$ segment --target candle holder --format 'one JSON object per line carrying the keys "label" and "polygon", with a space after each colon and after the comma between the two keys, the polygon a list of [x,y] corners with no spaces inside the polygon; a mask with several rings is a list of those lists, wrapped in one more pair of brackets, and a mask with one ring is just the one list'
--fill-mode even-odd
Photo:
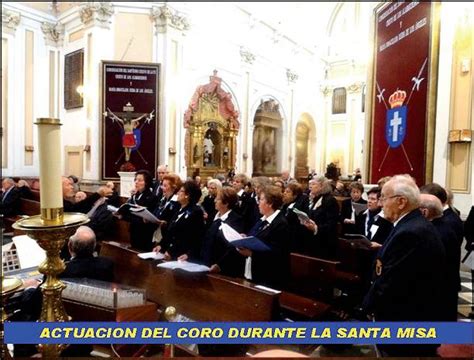
{"label": "candle holder", "polygon": [[[40,265],[38,269],[40,273],[44,274],[46,278],[41,287],[43,299],[40,322],[64,322],[70,320],[63,306],[61,294],[65,286],[57,277],[65,268],[64,262],[60,257],[60,252],[66,241],[69,237],[73,235],[78,227],[89,222],[89,218],[85,214],[77,213],[64,213],[62,208],[54,209],[41,209],[41,215],[32,216],[28,218],[19,220],[13,224],[13,228],[19,230],[23,231],[30,237],[37,241],[40,247],[46,251],[46,258]],[[39,350],[42,354],[43,358],[57,358],[66,345],[62,344],[39,344]]]}

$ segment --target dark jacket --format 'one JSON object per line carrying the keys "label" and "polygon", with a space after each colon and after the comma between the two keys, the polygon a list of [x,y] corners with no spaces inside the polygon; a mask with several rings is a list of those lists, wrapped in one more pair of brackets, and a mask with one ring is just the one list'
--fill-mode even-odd
{"label": "dark jacket", "polygon": [[181,208],[173,217],[169,224],[167,233],[160,244],[161,248],[161,252],[165,253],[167,251],[174,260],[185,253],[190,258],[195,258],[199,257],[201,247],[202,237],[204,233],[204,220],[202,208],[197,205],[189,205],[184,208]]}
{"label": "dark jacket", "polygon": [[214,219],[217,212],[215,208],[215,196],[210,195],[206,195],[208,196],[205,196],[203,201],[201,205],[204,210],[207,214],[206,225],[207,229],[212,224]]}
{"label": "dark jacket", "polygon": [[[345,199],[347,200],[343,200],[341,206],[340,219],[339,219],[342,225],[342,234],[346,234],[347,233],[352,234],[357,233],[357,225],[355,224],[344,224],[344,220],[347,219],[351,219],[353,211],[352,206],[352,199]],[[367,201],[361,198],[355,203],[363,204],[367,204]]]}
{"label": "dark jacket", "polygon": [[99,193],[95,193],[88,196],[83,200],[76,203],[74,203],[70,201],[65,199],[63,200],[64,212],[77,212],[87,214],[92,208],[97,200],[101,198],[101,196]]}
{"label": "dark jacket", "polygon": [[240,197],[239,195],[238,205],[235,210],[239,214],[242,216],[244,224],[244,232],[247,233],[255,224],[258,220],[260,215],[259,216],[259,212],[258,205],[256,199],[256,195],[253,193],[249,193],[244,191]]}
{"label": "dark jacket", "polygon": [[5,217],[19,215],[20,206],[21,198],[21,194],[17,187],[13,186],[7,193],[2,195],[0,207],[0,213],[4,215]]}
{"label": "dark jacket", "polygon": [[315,198],[309,212],[309,217],[315,222],[318,227],[317,234],[309,236],[309,241],[307,245],[307,251],[308,255],[313,256],[332,259],[336,257],[337,237],[337,224],[339,216],[339,207],[336,199],[330,194],[324,194],[322,197],[322,201],[320,207],[315,207],[320,197]]}
{"label": "dark jacket", "polygon": [[[152,243],[153,234],[156,229],[156,224],[150,223],[145,223],[141,217],[131,214],[128,212],[124,214],[124,219],[130,222],[130,240],[132,248],[133,248],[139,251],[151,251],[153,247],[153,241]],[[133,204],[146,207],[150,212],[154,210],[156,206],[156,197],[149,189],[145,189],[142,193],[137,193],[131,196],[127,202]]]}
{"label": "dark jacket", "polygon": [[308,213],[308,198],[305,194],[296,199],[292,208],[289,208],[290,204],[283,206],[282,210],[288,223],[290,236],[289,244],[291,252],[301,253],[305,253],[305,248],[309,235],[307,230],[305,226],[300,223],[298,217],[292,209],[296,209]]}
{"label": "dark jacket", "polygon": [[443,320],[444,314],[439,310],[445,307],[444,295],[446,287],[445,275],[446,271],[444,247],[433,225],[422,216],[419,210],[415,209],[402,218],[378,252],[372,285],[364,300],[364,307],[368,313],[374,313],[376,321],[432,321]]}
{"label": "dark jacket", "polygon": [[474,206],[472,206],[464,225],[464,232],[466,240],[466,244],[465,248],[468,252],[469,251],[473,250],[474,244]]}
{"label": "dark jacket", "polygon": [[[375,224],[378,228],[374,235],[371,231],[370,238],[367,231],[366,224],[367,216],[369,216],[369,211],[362,213],[358,216],[356,216],[356,224],[357,232],[355,233],[361,234],[367,237],[372,241],[381,244],[383,244],[389,235],[393,228],[392,223],[382,217],[375,215],[374,226]],[[380,213],[380,209],[377,213]]]}
{"label": "dark jacket", "polygon": [[255,236],[271,248],[270,252],[253,252],[251,258],[252,282],[278,289],[282,289],[286,286],[289,269],[289,230],[287,221],[283,212],[280,212],[270,224],[261,228],[261,220],[257,222],[248,235]]}
{"label": "dark jacket", "polygon": [[170,223],[173,217],[179,210],[181,206],[176,200],[172,200],[174,196],[174,193],[171,197],[167,198],[163,195],[158,203],[158,204],[153,213],[160,220],[166,221],[166,224],[161,225],[161,233],[163,238],[166,236],[167,230]]}
{"label": "dark jacket", "polygon": [[223,222],[231,227],[239,233],[243,233],[243,221],[241,216],[234,211],[231,211],[224,222],[219,219],[213,221],[206,233],[202,245],[200,261],[206,265],[209,266],[216,264],[220,267],[222,274],[235,277],[243,277],[245,265],[245,258],[238,253],[234,246],[229,243],[224,237],[221,229],[220,228]]}

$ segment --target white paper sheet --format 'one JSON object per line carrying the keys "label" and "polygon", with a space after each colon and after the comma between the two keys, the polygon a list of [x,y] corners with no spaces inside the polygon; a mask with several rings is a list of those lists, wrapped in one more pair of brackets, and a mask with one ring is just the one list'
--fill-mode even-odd
{"label": "white paper sheet", "polygon": [[164,259],[164,254],[157,252],[151,251],[153,252],[149,252],[137,254],[139,258],[144,259],[149,259],[160,260]]}
{"label": "white paper sheet", "polygon": [[222,223],[221,228],[222,231],[224,236],[227,241],[231,242],[242,239],[244,237],[240,234],[234,229],[227,224],[226,223]]}
{"label": "white paper sheet", "polygon": [[202,265],[185,261],[181,261],[177,260],[179,261],[169,261],[158,264],[157,267],[171,269],[181,269],[190,272],[206,272],[210,270],[210,268],[204,265]]}
{"label": "white paper sheet", "polygon": [[39,246],[35,240],[31,238],[26,235],[21,235],[19,236],[15,236],[12,240],[15,245],[20,263],[21,269],[39,266],[46,258],[46,252]]}

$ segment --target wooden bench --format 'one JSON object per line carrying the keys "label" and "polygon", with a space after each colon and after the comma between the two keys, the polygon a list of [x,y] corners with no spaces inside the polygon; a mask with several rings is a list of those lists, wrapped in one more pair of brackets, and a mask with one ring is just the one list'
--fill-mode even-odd
{"label": "wooden bench", "polygon": [[197,321],[269,321],[275,318],[278,310],[278,294],[259,289],[247,281],[218,275],[199,273],[190,273],[179,270],[162,269],[156,266],[158,262],[140,259],[135,251],[112,244],[104,242],[99,255],[111,258],[115,264],[115,280],[120,283],[146,289],[148,300],[156,303],[163,307],[174,306],[177,312]]}
{"label": "wooden bench", "polygon": [[21,235],[25,233],[12,228],[13,223],[20,219],[22,215],[26,216],[30,216],[39,215],[41,210],[40,207],[40,202],[38,201],[22,198],[20,199],[19,216],[5,217],[3,221],[5,232],[14,232],[14,235]]}

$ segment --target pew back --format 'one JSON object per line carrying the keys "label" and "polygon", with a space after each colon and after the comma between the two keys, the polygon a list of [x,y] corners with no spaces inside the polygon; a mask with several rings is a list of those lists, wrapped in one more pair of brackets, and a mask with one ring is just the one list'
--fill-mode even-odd
{"label": "pew back", "polygon": [[179,270],[162,269],[156,267],[157,262],[139,259],[136,252],[104,241],[99,255],[111,258],[115,264],[115,280],[118,282],[146,289],[148,299],[164,307],[174,306],[178,313],[197,321],[270,321],[275,317],[278,307],[278,295],[257,288],[253,285],[243,280],[232,279],[223,276],[200,273],[190,273]]}

